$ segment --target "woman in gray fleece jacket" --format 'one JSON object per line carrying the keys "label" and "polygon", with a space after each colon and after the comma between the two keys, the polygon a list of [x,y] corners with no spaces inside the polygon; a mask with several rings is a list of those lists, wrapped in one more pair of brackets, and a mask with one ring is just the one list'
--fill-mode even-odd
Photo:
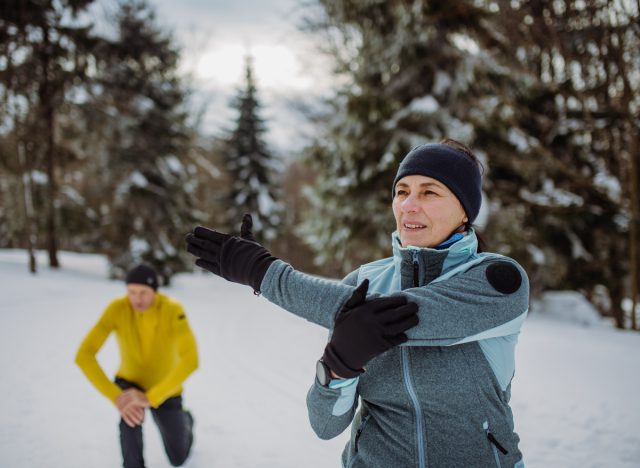
{"label": "woman in gray fleece jacket", "polygon": [[[231,281],[249,285],[276,305],[333,331],[307,398],[310,422],[318,436],[327,440],[341,433],[351,424],[351,438],[342,455],[343,467],[390,467],[449,468],[524,467],[509,403],[517,338],[528,310],[529,287],[526,272],[512,259],[496,254],[479,252],[473,224],[481,205],[481,179],[478,161],[469,149],[452,140],[416,147],[403,159],[394,181],[392,206],[397,228],[391,237],[393,256],[361,266],[340,282],[310,276],[275,258],[252,238],[250,217],[244,217],[240,238],[199,227],[187,236],[188,250],[199,258],[195,263]],[[396,316],[395,325],[374,318]],[[411,320],[411,313],[416,313],[419,320]]]}

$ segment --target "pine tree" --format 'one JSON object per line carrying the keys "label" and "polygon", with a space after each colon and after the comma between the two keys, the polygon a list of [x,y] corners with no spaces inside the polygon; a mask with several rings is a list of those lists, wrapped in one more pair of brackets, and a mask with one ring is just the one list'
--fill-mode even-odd
{"label": "pine tree", "polygon": [[321,2],[326,15],[311,25],[314,32],[325,32],[330,54],[335,57],[336,69],[346,83],[331,101],[323,132],[306,154],[318,177],[312,200],[314,207],[304,227],[309,242],[318,252],[317,260],[324,265],[340,263],[343,274],[362,263],[390,253],[390,234],[394,227],[391,209],[391,184],[400,160],[415,145],[451,137],[472,145],[479,134],[488,135],[503,152],[514,153],[508,132],[491,131],[492,127],[506,127],[506,116],[499,116],[500,94],[507,101],[512,101],[513,89],[526,82],[521,76],[497,62],[494,57],[478,47],[478,37],[488,36],[490,27],[481,27],[491,18],[491,12],[476,2],[397,1],[379,2],[335,0]]}
{"label": "pine tree", "polygon": [[280,220],[280,209],[276,199],[273,177],[279,170],[278,162],[269,150],[263,138],[266,131],[265,124],[259,115],[260,107],[253,75],[251,60],[247,57],[245,72],[245,87],[238,94],[232,105],[238,114],[233,132],[226,142],[225,165],[229,177],[228,212],[229,229],[236,231],[244,212],[252,214],[256,236],[262,236],[267,240],[275,238]]}
{"label": "pine tree", "polygon": [[174,273],[187,269],[190,264],[183,250],[184,235],[192,228],[197,217],[191,195],[193,188],[183,161],[189,146],[186,105],[187,93],[177,72],[179,54],[170,36],[156,24],[154,11],[145,1],[134,1],[122,4],[117,15],[117,38],[103,56],[98,73],[99,79],[94,102],[87,105],[93,109],[99,109],[101,118],[107,121],[95,127],[107,148],[95,165],[99,172],[94,183],[112,196],[111,203],[101,207],[102,230],[113,276],[122,276],[129,267],[142,261],[154,264],[166,285]]}

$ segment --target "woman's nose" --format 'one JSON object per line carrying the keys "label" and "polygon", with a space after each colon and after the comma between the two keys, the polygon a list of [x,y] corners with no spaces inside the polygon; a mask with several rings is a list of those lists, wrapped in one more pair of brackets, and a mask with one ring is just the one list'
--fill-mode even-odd
{"label": "woman's nose", "polygon": [[417,210],[417,206],[416,199],[413,195],[409,195],[403,201],[401,205],[402,210],[405,212],[414,212]]}

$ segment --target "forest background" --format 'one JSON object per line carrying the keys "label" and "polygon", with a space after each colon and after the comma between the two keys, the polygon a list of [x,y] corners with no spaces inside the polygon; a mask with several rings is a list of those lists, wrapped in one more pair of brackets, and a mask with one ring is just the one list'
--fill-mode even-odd
{"label": "forest background", "polygon": [[[640,1],[636,0],[511,0],[409,1],[339,0],[298,2],[290,19],[316,46],[314,54],[332,78],[331,86],[315,99],[290,101],[292,122],[283,144],[268,144],[271,128],[265,114],[250,46],[243,55],[244,75],[229,106],[234,116],[213,130],[204,120],[206,102],[198,99],[197,83],[180,68],[183,47],[155,12],[155,3],[137,0],[116,2],[85,0],[6,0],[0,9],[0,248],[25,248],[25,264],[35,273],[39,269],[34,250],[47,249],[49,268],[60,268],[59,250],[106,254],[114,279],[140,260],[155,264],[167,284],[176,272],[193,270],[193,262],[184,249],[184,235],[198,224],[236,232],[242,212],[253,213],[258,237],[273,253],[301,270],[338,278],[363,263],[389,254],[393,220],[390,207],[390,187],[399,161],[415,145],[451,137],[470,145],[484,162],[484,208],[476,224],[491,250],[513,257],[528,270],[534,298],[552,290],[577,290],[620,328],[638,329],[636,306],[638,294],[640,195],[638,191],[640,111]],[[216,11],[216,2],[199,7]]]}

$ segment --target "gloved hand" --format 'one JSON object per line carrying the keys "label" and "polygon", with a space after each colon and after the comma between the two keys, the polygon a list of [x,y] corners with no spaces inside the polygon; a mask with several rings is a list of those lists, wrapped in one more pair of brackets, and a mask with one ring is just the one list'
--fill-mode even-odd
{"label": "gloved hand", "polygon": [[366,300],[369,281],[365,279],[357,288],[342,308],[336,319],[332,337],[325,349],[322,360],[334,373],[343,378],[352,378],[362,373],[367,362],[391,348],[407,341],[407,337],[404,332],[418,324],[419,320],[417,315],[418,309],[417,304],[407,301],[406,297],[400,296],[382,297]]}
{"label": "gloved hand", "polygon": [[242,221],[240,237],[234,236],[199,226],[191,233],[186,236],[187,251],[197,257],[196,265],[230,281],[250,286],[254,289],[254,293],[259,293],[262,280],[272,262],[278,259],[257,242],[252,232],[253,225],[251,215],[245,214]]}

